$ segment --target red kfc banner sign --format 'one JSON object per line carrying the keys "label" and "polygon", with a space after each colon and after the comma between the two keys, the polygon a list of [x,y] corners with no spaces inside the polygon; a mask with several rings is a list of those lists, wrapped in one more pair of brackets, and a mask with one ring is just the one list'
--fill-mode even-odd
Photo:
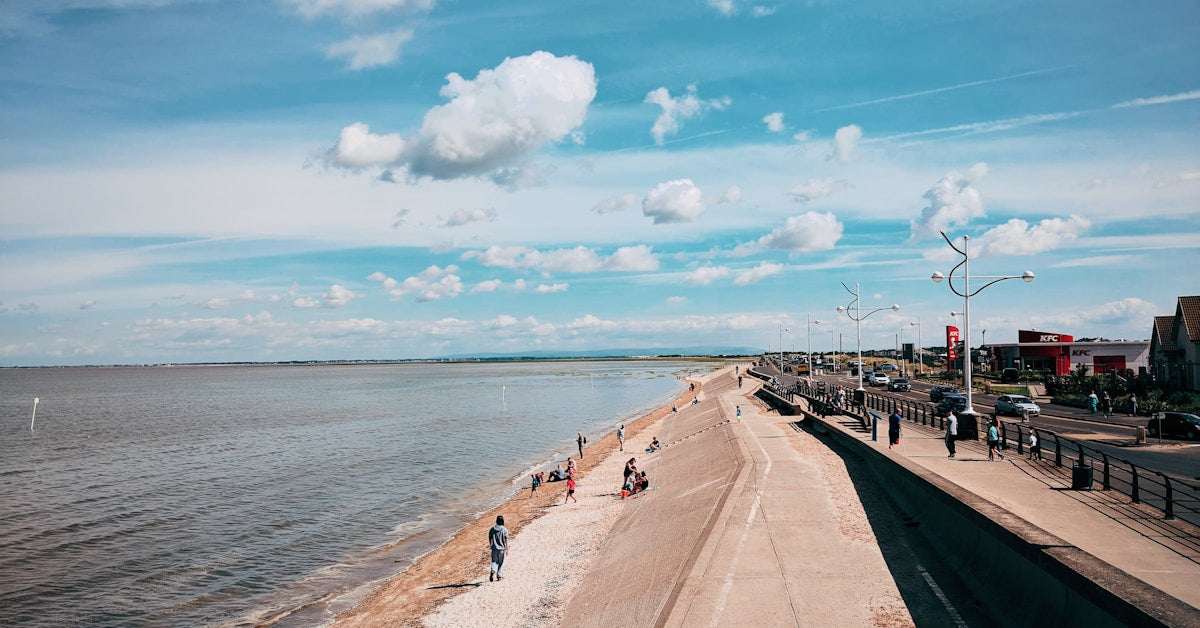
{"label": "red kfc banner sign", "polygon": [[946,328],[947,353],[948,359],[952,361],[958,359],[957,348],[960,342],[960,330],[955,326],[948,326]]}

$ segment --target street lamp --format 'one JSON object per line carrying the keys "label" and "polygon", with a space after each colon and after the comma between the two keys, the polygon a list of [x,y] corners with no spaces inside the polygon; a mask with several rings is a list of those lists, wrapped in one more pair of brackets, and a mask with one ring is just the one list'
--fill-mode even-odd
{"label": "street lamp", "polygon": [[903,340],[904,327],[903,326],[899,328],[898,341],[898,351],[901,362],[901,374],[907,378],[906,363],[904,358],[903,349],[904,345]]}
{"label": "street lamp", "polygon": [[[940,272],[934,272],[931,276],[933,283],[940,283],[944,280],[948,280],[947,284],[956,295],[963,297],[964,303],[962,316],[963,320],[963,336],[965,340],[964,373],[964,385],[967,403],[964,412],[970,414],[975,414],[972,401],[971,376],[971,357],[969,325],[969,299],[988,287],[998,282],[1010,279],[1021,279],[1027,283],[1032,282],[1035,277],[1034,273],[1028,270],[1018,276],[976,276],[975,279],[991,279],[981,287],[971,291],[969,287],[970,276],[969,271],[969,256],[966,250],[969,239],[967,235],[963,235],[963,249],[957,248],[944,232],[940,232],[950,247],[962,256],[962,260],[951,269],[949,275],[944,275]],[[962,266],[962,291],[958,290],[954,285],[955,273]]]}
{"label": "street lamp", "polygon": [[782,340],[782,333],[785,331],[790,331],[790,329],[782,326],[782,323],[779,323],[780,329],[779,333],[780,345],[779,344],[780,352],[779,369],[780,373],[781,383],[784,372],[784,354]]}
{"label": "street lamp", "polygon": [[[853,292],[842,282],[844,288],[855,297],[852,301],[845,306],[837,306],[836,311],[840,313],[845,313],[847,317],[856,322],[857,348],[858,362],[857,366],[858,376],[858,386],[856,390],[857,396],[856,401],[861,401],[861,396],[865,391],[862,382],[862,375],[863,367],[861,345],[861,321],[872,314],[888,309],[895,311],[899,310],[899,306],[894,304],[889,307],[882,307],[869,310],[866,314],[862,314],[859,292],[861,286],[857,283]],[[855,308],[855,315],[850,314],[851,307]]]}
{"label": "street lamp", "polygon": [[924,376],[924,369],[923,356],[921,356],[922,347],[921,334],[921,327],[920,318],[915,322],[910,322],[909,325],[917,327],[918,335],[918,345],[916,353],[917,358],[920,364],[920,373]]}
{"label": "street lamp", "polygon": [[811,326],[814,324],[820,324],[820,320],[812,320],[811,315],[807,315],[807,349],[808,371],[808,377],[810,381],[813,373],[813,367],[811,357]]}

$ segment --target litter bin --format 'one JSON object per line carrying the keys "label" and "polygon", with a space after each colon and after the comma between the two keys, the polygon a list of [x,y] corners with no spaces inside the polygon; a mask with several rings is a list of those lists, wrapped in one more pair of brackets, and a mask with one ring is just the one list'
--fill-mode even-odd
{"label": "litter bin", "polygon": [[1136,438],[1135,440],[1136,444],[1146,444],[1146,428],[1143,426],[1138,426],[1136,429]]}
{"label": "litter bin", "polygon": [[1093,483],[1093,468],[1081,459],[1076,461],[1076,463],[1072,468],[1072,490],[1091,490]]}
{"label": "litter bin", "polygon": [[853,394],[853,399],[855,404],[862,406],[865,402],[865,389],[856,389]]}
{"label": "litter bin", "polygon": [[979,440],[978,417],[977,413],[965,413],[957,414],[957,438],[954,440],[965,441],[972,441]]}

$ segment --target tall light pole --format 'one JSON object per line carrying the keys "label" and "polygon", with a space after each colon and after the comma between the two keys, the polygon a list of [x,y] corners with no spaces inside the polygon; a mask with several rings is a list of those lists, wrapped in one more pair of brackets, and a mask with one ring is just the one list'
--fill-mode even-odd
{"label": "tall light pole", "polygon": [[[970,291],[969,256],[966,249],[969,241],[969,236],[963,235],[963,249],[957,248],[944,232],[940,232],[950,247],[962,256],[962,260],[952,268],[948,275],[944,275],[940,272],[934,272],[931,276],[933,283],[940,283],[944,280],[948,280],[947,284],[954,293],[964,298],[963,317],[963,335],[965,339],[964,374],[964,385],[967,403],[964,413],[975,414],[972,398],[971,377],[971,355],[969,325],[969,299],[988,287],[998,282],[1010,279],[1021,279],[1027,283],[1032,282],[1035,277],[1034,273],[1028,270],[1020,275],[1012,276],[976,276],[975,279],[990,279],[990,281],[974,291]],[[955,272],[962,267],[962,290],[957,289],[954,284]]]}
{"label": "tall light pole", "polygon": [[785,327],[784,328],[781,322],[779,325],[780,329],[779,332],[780,346],[779,344],[780,352],[779,368],[780,372],[781,382],[782,384],[782,377],[784,373],[784,354],[782,340],[782,333],[785,331],[790,331],[790,329]]}
{"label": "tall light pole", "polygon": [[911,326],[916,326],[918,333],[918,345],[917,350],[915,353],[920,364],[920,373],[924,376],[924,369],[923,356],[921,356],[922,347],[921,334],[921,326],[920,319],[919,316],[917,321],[908,323]]}
{"label": "tall light pole", "polygon": [[830,328],[831,340],[831,348],[830,352],[832,355],[831,361],[833,366],[830,370],[834,370],[837,366],[837,353],[836,351],[837,347],[835,339],[836,330]]}
{"label": "tall light pole", "polygon": [[807,349],[808,371],[808,376],[810,381],[813,373],[813,367],[811,357],[811,326],[814,324],[820,324],[820,321],[811,319],[811,315],[807,315]]}
{"label": "tall light pole", "polygon": [[903,339],[904,328],[903,326],[899,328],[898,343],[898,348],[901,361],[901,373],[903,376],[907,376],[906,367],[906,362],[904,358],[903,349],[904,344]]}
{"label": "tall light pole", "polygon": [[[842,282],[844,288],[855,297],[852,301],[845,306],[837,306],[836,311],[840,313],[845,313],[847,317],[856,322],[857,348],[858,362],[857,366],[858,376],[858,385],[856,392],[860,397],[865,390],[862,384],[862,373],[863,369],[861,343],[861,321],[867,317],[879,311],[888,310],[897,311],[900,307],[894,304],[889,307],[883,307],[870,310],[865,314],[862,313],[859,290],[861,286],[857,283],[853,292]],[[850,314],[851,307],[855,308],[855,315]],[[862,401],[859,397],[855,401]]]}

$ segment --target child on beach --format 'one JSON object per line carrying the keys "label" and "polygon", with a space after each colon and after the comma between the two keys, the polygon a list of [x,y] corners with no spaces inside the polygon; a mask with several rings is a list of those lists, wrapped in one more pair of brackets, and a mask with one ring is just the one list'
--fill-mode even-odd
{"label": "child on beach", "polygon": [[574,496],[576,483],[573,475],[569,475],[567,481],[567,488],[566,495],[564,499],[564,505],[570,500],[577,502],[577,500]]}
{"label": "child on beach", "polygon": [[531,489],[531,493],[530,498],[532,498],[537,492],[542,480],[543,475],[542,471],[532,475]]}

